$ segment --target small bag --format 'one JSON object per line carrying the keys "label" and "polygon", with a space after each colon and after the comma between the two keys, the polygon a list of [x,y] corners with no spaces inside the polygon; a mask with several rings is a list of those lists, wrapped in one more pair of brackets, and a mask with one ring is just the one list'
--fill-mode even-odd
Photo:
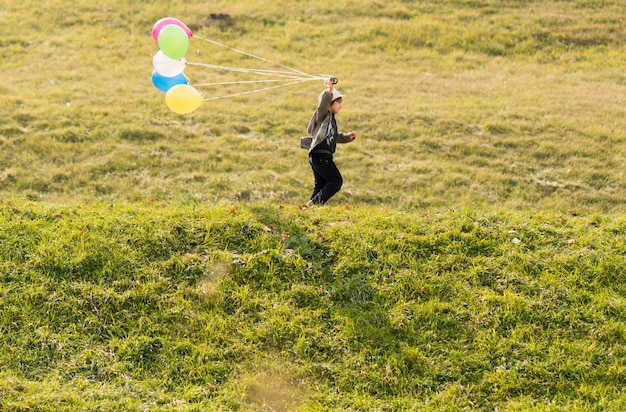
{"label": "small bag", "polygon": [[301,137],[300,140],[300,146],[302,149],[306,149],[309,150],[311,146],[312,142],[312,137],[308,136],[304,137]]}

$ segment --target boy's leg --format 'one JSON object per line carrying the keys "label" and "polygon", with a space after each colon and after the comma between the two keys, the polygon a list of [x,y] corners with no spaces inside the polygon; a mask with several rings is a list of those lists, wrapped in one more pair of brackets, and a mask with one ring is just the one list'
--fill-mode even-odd
{"label": "boy's leg", "polygon": [[[341,189],[343,181],[341,174],[335,164],[333,160],[332,156],[311,156],[310,161],[316,180],[316,190],[313,195],[312,199],[316,198],[316,203],[325,203]],[[321,185],[318,191],[318,180]]]}
{"label": "boy's leg", "polygon": [[309,162],[311,166],[314,176],[314,188],[309,201],[313,203],[321,203],[317,200],[319,200],[320,192],[323,187],[326,183],[322,175],[319,174],[314,166],[315,161],[313,156],[309,156]]}

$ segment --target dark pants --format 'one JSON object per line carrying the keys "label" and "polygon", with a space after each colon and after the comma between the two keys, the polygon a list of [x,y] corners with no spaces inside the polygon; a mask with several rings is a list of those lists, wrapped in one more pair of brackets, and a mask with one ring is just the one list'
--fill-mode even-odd
{"label": "dark pants", "polygon": [[313,153],[309,155],[309,162],[313,171],[315,184],[313,192],[310,199],[313,203],[318,204],[325,203],[341,189],[343,181],[341,174],[334,162],[332,154],[321,154]]}

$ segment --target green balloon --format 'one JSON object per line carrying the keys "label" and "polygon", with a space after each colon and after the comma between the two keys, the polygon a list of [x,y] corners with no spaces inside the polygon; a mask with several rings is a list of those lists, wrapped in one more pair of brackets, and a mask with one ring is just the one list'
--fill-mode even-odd
{"label": "green balloon", "polygon": [[189,40],[187,35],[183,29],[176,25],[170,24],[163,27],[158,36],[158,44],[162,52],[168,57],[172,59],[179,60],[185,56],[189,46]]}

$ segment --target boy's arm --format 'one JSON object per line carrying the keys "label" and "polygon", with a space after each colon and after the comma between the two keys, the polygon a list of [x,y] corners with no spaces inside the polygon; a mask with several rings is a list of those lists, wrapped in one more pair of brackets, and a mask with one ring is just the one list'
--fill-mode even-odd
{"label": "boy's arm", "polygon": [[308,133],[312,133],[315,125],[321,123],[325,118],[330,110],[330,105],[332,102],[332,98],[334,86],[337,82],[336,78],[332,77],[326,81],[328,88],[321,93],[318,98],[318,107],[311,118],[307,127]]}
{"label": "boy's arm", "polygon": [[322,122],[327,115],[330,110],[330,106],[332,95],[328,95],[326,90],[320,94],[318,98],[319,102],[318,107],[313,116],[310,123],[310,128],[314,124],[318,124]]}
{"label": "boy's arm", "polygon": [[338,143],[347,143],[351,142],[355,140],[357,136],[356,132],[353,131],[348,133],[339,132],[337,140]]}
{"label": "boy's arm", "polygon": [[332,99],[334,87],[337,81],[335,77],[331,77],[326,81],[327,89],[323,91],[319,98],[319,103],[317,111],[318,121],[322,121],[330,109],[330,104],[332,103]]}
{"label": "boy's arm", "polygon": [[333,93],[334,85],[338,83],[338,79],[335,77],[332,76],[327,79],[326,84],[328,88],[327,90],[327,94],[332,97]]}

